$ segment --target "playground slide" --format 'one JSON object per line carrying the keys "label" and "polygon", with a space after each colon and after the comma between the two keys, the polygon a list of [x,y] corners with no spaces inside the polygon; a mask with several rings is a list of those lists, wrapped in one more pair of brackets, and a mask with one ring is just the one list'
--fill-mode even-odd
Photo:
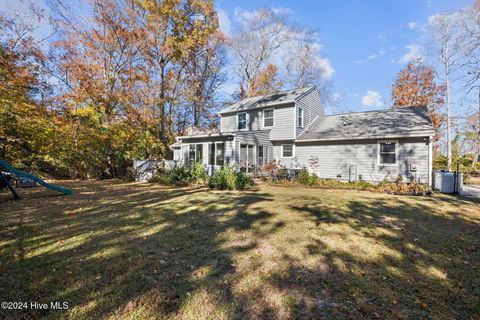
{"label": "playground slide", "polygon": [[6,161],[4,160],[0,160],[0,166],[1,166],[6,170],[14,174],[19,177],[23,177],[34,181],[42,186],[55,191],[62,193],[66,195],[70,195],[72,194],[72,190],[51,184],[47,183],[43,180],[33,175],[16,169],[12,166]]}

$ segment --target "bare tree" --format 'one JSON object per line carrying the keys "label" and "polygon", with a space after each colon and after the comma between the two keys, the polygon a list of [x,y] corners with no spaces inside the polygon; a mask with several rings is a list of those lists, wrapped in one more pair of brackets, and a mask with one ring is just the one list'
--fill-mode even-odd
{"label": "bare tree", "polygon": [[432,37],[433,43],[433,52],[435,56],[439,61],[443,70],[441,77],[445,85],[446,91],[446,104],[447,144],[448,170],[452,170],[452,118],[451,113],[452,99],[451,86],[452,88],[453,73],[459,68],[460,50],[460,38],[458,35],[458,18],[457,14],[443,13],[432,17],[429,22],[429,27]]}
{"label": "bare tree", "polygon": [[242,22],[241,30],[233,36],[230,42],[230,46],[238,62],[236,73],[241,80],[238,98],[242,99],[248,96],[255,95],[254,89],[261,73],[266,68],[274,54],[278,52],[283,45],[289,41],[290,35],[288,28],[287,19],[283,16],[271,10],[265,9],[261,9],[254,14],[250,19]]}
{"label": "bare tree", "polygon": [[474,131],[467,132],[473,149],[473,159],[472,166],[475,166],[480,155],[480,0],[476,0],[474,4],[461,12],[462,24],[461,23],[462,31],[462,51],[464,58],[462,65],[466,72],[464,77],[465,81],[465,87],[468,95],[476,89],[478,92],[477,100],[478,104],[478,110],[468,117],[468,128]]}
{"label": "bare tree", "polygon": [[287,79],[286,83],[291,87],[302,87],[314,85],[318,88],[323,105],[330,105],[334,104],[334,98],[331,92],[332,88],[330,79],[334,72],[328,59],[321,57],[320,52],[320,47],[318,37],[318,33],[299,26],[291,31],[292,35],[288,45],[288,50],[285,50],[284,62],[286,60],[286,75]]}

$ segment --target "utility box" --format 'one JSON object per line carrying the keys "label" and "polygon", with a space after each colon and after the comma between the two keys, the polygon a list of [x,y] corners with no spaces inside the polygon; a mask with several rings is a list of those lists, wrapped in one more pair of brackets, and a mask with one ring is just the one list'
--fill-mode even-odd
{"label": "utility box", "polygon": [[434,188],[442,193],[454,193],[456,192],[461,193],[463,186],[463,173],[458,173],[456,174],[452,172],[435,172],[433,177],[435,182],[433,184]]}

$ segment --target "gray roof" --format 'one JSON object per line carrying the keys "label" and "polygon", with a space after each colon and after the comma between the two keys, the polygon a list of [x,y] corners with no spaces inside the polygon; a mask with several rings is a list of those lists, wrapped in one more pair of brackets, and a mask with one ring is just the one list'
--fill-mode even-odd
{"label": "gray roof", "polygon": [[310,86],[308,87],[293,89],[272,94],[267,95],[248,98],[235,103],[223,109],[219,112],[220,114],[224,113],[240,111],[272,106],[285,103],[294,102],[298,98],[309,91],[315,87]]}
{"label": "gray roof", "polygon": [[430,136],[434,133],[430,118],[426,107],[405,107],[405,108],[352,113],[322,117],[319,118],[315,121],[298,137],[297,141],[308,140],[342,140],[395,137]]}

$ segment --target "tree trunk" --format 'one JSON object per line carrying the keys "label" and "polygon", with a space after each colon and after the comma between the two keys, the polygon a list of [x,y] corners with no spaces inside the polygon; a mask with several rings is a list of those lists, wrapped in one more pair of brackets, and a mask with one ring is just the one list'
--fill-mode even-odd
{"label": "tree trunk", "polygon": [[449,45],[448,40],[445,45],[445,58],[446,56],[445,65],[445,77],[447,96],[447,155],[448,161],[447,168],[450,172],[452,169],[452,153],[451,130],[451,107],[450,80],[449,73],[450,73],[448,57]]}

